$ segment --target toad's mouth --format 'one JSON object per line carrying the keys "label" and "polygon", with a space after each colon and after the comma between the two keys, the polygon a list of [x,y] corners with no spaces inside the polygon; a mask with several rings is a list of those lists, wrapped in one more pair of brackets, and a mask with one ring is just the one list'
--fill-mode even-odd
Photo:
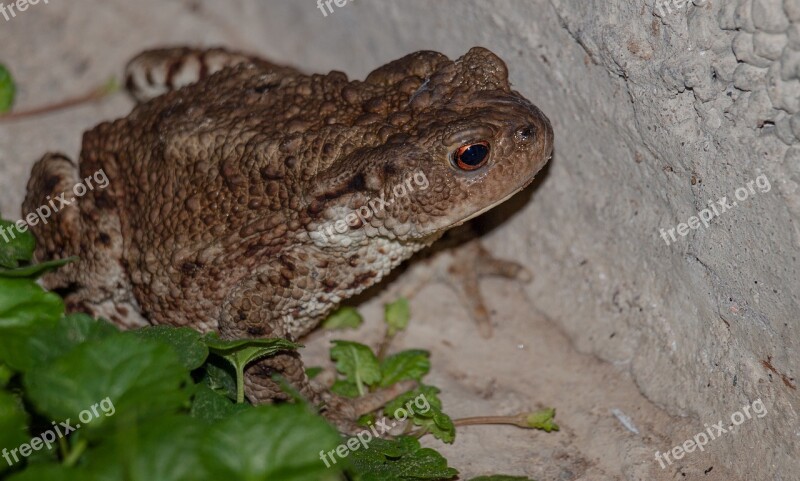
{"label": "toad's mouth", "polygon": [[533,176],[516,188],[511,190],[509,194],[497,201],[471,214],[462,220],[452,225],[452,228],[463,224],[475,218],[492,209],[505,202],[524,189],[533,182],[535,176]]}
{"label": "toad's mouth", "polygon": [[[442,232],[461,225],[475,218],[505,202],[521,191],[533,182],[535,177],[531,175],[531,177],[516,187],[510,190],[509,193],[500,199],[488,205],[441,229],[438,235]],[[426,232],[411,237],[417,239],[427,238],[433,234],[430,232]]]}

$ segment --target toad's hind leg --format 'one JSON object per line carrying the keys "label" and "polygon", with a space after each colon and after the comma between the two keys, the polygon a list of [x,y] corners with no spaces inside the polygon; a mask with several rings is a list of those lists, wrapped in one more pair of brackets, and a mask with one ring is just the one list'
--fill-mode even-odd
{"label": "toad's hind leg", "polygon": [[[65,155],[58,153],[48,153],[34,165],[27,187],[27,193],[22,208],[23,218],[34,212],[39,220],[30,227],[37,241],[35,258],[40,261],[69,257],[80,254],[81,234],[81,225],[80,212],[77,204],[71,203],[67,204],[68,199],[60,200],[61,194],[69,192],[80,182],[80,178],[77,165]],[[51,284],[57,287],[61,284],[67,285],[73,275],[74,266],[69,265],[46,277],[46,284]]]}
{"label": "toad's hind leg", "polygon": [[280,67],[257,57],[220,48],[202,49],[186,47],[173,47],[146,51],[133,58],[126,67],[124,76],[126,89],[138,102],[144,102],[173,90],[195,83],[223,69],[245,63],[252,63],[283,71],[292,71],[285,67]]}
{"label": "toad's hind leg", "polygon": [[85,196],[78,198],[76,186],[87,184],[98,177],[82,179],[77,165],[63,154],[49,153],[34,165],[27,187],[26,198],[22,207],[23,217],[34,220],[29,226],[37,241],[34,259],[39,262],[76,256],[76,261],[49,272],[42,277],[42,283],[45,288],[59,292],[63,296],[68,311],[86,312],[96,317],[103,317],[124,328],[139,327],[147,324],[130,292],[131,288],[121,260],[123,245],[119,221],[110,192],[113,187],[84,190]]}

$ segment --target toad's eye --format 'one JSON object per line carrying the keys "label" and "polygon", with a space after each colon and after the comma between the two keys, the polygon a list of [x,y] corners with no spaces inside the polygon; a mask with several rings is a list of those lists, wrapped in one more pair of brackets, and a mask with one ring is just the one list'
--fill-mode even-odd
{"label": "toad's eye", "polygon": [[459,147],[452,155],[452,161],[454,165],[460,169],[467,171],[473,171],[483,166],[489,158],[490,147],[488,142],[478,142]]}

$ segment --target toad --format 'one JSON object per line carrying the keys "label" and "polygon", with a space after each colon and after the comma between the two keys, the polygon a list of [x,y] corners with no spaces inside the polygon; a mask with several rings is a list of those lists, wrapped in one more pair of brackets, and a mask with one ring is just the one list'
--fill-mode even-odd
{"label": "toad", "polygon": [[[33,226],[39,260],[79,256],[80,260],[42,278],[46,287],[64,294],[68,309],[106,318],[124,328],[164,324],[218,333],[225,339],[280,337],[296,341],[317,326],[338,304],[374,284],[415,253],[431,245],[447,231],[495,207],[528,185],[552,155],[553,133],[549,120],[537,107],[509,86],[507,65],[486,48],[474,48],[455,61],[433,51],[416,52],[378,68],[359,82],[338,71],[311,76],[255,57],[220,49],[170,48],[144,52],[127,65],[126,86],[139,103],[126,118],[103,123],[85,133],[78,163],[59,153],[50,153],[34,165],[23,210],[25,214],[71,190],[84,178],[102,170],[109,180],[107,189],[96,189],[62,209],[48,223]],[[286,396],[271,376],[278,371],[310,399],[321,399],[308,382],[299,354],[286,353],[257,362],[246,371],[246,396],[256,404]],[[491,258],[486,250],[476,249],[474,261],[484,273],[520,272],[515,264]],[[479,294],[469,294],[474,309],[483,309]],[[477,289],[477,274],[473,272],[466,285]]]}

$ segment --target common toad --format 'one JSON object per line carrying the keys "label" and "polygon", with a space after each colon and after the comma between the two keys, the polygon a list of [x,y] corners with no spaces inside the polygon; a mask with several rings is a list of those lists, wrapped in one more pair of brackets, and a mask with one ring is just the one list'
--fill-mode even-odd
{"label": "common toad", "polygon": [[[402,262],[441,237],[444,232],[494,207],[527,186],[551,156],[554,135],[549,121],[539,109],[510,87],[505,63],[485,48],[474,48],[455,62],[431,50],[414,53],[379,68],[362,81],[350,81],[345,74],[308,75],[257,58],[220,49],[202,50],[175,48],[145,52],[128,64],[127,87],[141,103],[126,117],[99,125],[85,134],[78,164],[61,154],[48,154],[34,166],[23,211],[29,212],[101,169],[111,182],[60,211],[48,224],[33,226],[39,260],[79,255],[81,260],[43,278],[46,287],[64,292],[69,309],[89,312],[127,328],[161,323],[218,332],[223,338],[282,337],[295,340],[309,332],[342,301],[376,283]],[[284,396],[270,376],[277,371],[315,400],[298,355],[284,354],[254,364],[247,372],[247,396],[256,403]]]}

